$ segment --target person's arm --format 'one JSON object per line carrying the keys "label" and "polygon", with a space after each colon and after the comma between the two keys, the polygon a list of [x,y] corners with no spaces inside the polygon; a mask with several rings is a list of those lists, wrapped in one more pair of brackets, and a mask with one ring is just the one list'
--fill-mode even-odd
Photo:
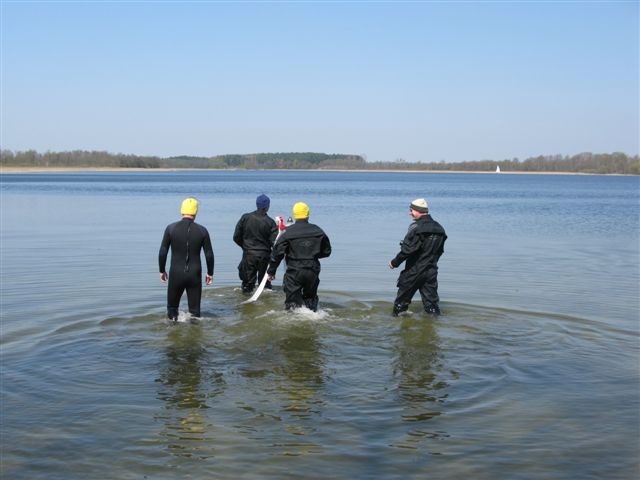
{"label": "person's arm", "polygon": [[203,246],[207,267],[207,273],[205,279],[206,285],[211,285],[213,282],[213,276],[215,259],[210,236],[207,230],[205,228],[205,234],[203,242]]}
{"label": "person's arm", "polygon": [[243,215],[237,223],[237,224],[234,231],[233,240],[236,244],[242,248],[243,246],[244,229],[245,215]]}
{"label": "person's arm", "polygon": [[321,240],[321,244],[320,253],[317,258],[325,258],[330,256],[332,251],[331,245],[328,237],[325,233]]}
{"label": "person's arm", "polygon": [[278,233],[278,226],[274,220],[270,219],[271,220],[270,225],[270,235],[269,239],[270,245],[274,246],[273,245],[277,237]]}
{"label": "person's arm", "polygon": [[160,280],[163,282],[167,282],[166,267],[166,263],[171,241],[169,225],[165,230],[159,251],[158,259],[159,263]]}
{"label": "person's arm", "polygon": [[275,274],[278,267],[285,255],[288,249],[289,241],[285,236],[286,231],[280,238],[274,246],[271,254],[268,268],[267,273],[269,276],[269,280],[273,280],[275,278]]}
{"label": "person's arm", "polygon": [[421,244],[419,236],[415,235],[411,231],[407,233],[404,239],[400,244],[401,248],[399,253],[389,263],[389,268],[396,268],[400,266],[408,257],[417,252],[420,248]]}

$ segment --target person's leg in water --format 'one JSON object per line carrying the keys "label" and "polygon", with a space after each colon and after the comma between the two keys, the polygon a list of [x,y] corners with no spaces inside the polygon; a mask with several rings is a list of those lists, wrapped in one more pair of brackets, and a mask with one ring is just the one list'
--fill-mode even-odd
{"label": "person's leg in water", "polygon": [[187,287],[186,290],[190,314],[194,317],[201,317],[201,312],[200,308],[201,302],[202,287],[201,278],[197,277],[194,277]]}
{"label": "person's leg in water", "polygon": [[[269,260],[269,256],[263,256],[261,257],[257,257],[257,263],[256,267],[257,269],[257,279],[259,285],[267,271]],[[272,290],[272,284],[268,279],[265,285],[265,289]]]}
{"label": "person's leg in water", "polygon": [[319,275],[315,272],[311,270],[306,270],[304,274],[304,281],[302,293],[302,297],[306,307],[314,312],[317,311],[319,300],[317,293],[318,287],[320,282],[319,279]]}
{"label": "person's leg in water", "polygon": [[415,279],[408,278],[408,276],[402,272],[397,282],[398,290],[397,295],[394,301],[393,311],[392,312],[393,316],[397,316],[402,313],[407,311],[414,295],[420,286],[416,284]]}
{"label": "person's leg in water", "polygon": [[437,270],[430,270],[425,282],[421,285],[419,289],[423,305],[426,313],[437,316],[441,314],[439,307],[439,298],[437,290],[438,286],[437,277]]}
{"label": "person's leg in water", "polygon": [[285,309],[288,310],[295,309],[301,307],[304,303],[302,295],[302,283],[300,282],[299,275],[300,271],[293,269],[287,269],[283,278],[283,289],[286,295],[285,302]]}
{"label": "person's leg in water", "polygon": [[174,276],[170,272],[167,290],[167,315],[170,320],[177,321],[181,297],[185,289],[184,283],[180,281]]}
{"label": "person's leg in water", "polygon": [[242,282],[242,292],[249,295],[255,288],[257,273],[257,257],[250,255],[244,253],[242,259],[238,267],[239,275]]}

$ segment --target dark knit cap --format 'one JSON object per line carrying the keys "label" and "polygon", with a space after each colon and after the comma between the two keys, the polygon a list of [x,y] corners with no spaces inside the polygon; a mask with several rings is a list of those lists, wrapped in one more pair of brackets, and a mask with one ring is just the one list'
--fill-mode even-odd
{"label": "dark knit cap", "polygon": [[258,209],[268,209],[270,205],[270,201],[269,197],[264,194],[259,195],[256,200],[256,205]]}

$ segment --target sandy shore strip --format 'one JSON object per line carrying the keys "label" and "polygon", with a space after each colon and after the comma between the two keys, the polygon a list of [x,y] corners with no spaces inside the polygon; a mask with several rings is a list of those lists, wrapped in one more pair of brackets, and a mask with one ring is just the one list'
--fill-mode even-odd
{"label": "sandy shore strip", "polygon": [[201,169],[197,168],[140,168],[118,167],[12,167],[0,166],[0,174],[50,173],[115,172],[161,172],[184,171],[294,171],[317,172],[331,172],[396,173],[463,174],[492,174],[496,175],[509,174],[563,175],[625,175],[623,174],[601,174],[577,172],[520,171],[501,171],[499,174],[494,171],[474,171],[452,170],[422,170],[400,169],[240,169],[226,168],[222,169],[208,168]]}
{"label": "sandy shore strip", "polygon": [[0,166],[0,174],[23,173],[51,173],[62,172],[66,173],[79,172],[121,172],[154,171],[194,170],[200,170],[198,169],[166,168],[140,168],[118,167],[26,167]]}

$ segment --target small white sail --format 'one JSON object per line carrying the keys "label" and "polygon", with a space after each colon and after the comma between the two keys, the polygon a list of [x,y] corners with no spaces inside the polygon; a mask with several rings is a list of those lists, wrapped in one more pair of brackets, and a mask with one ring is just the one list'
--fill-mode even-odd
{"label": "small white sail", "polygon": [[496,169],[495,173],[500,173],[501,171],[499,165],[496,167]]}

